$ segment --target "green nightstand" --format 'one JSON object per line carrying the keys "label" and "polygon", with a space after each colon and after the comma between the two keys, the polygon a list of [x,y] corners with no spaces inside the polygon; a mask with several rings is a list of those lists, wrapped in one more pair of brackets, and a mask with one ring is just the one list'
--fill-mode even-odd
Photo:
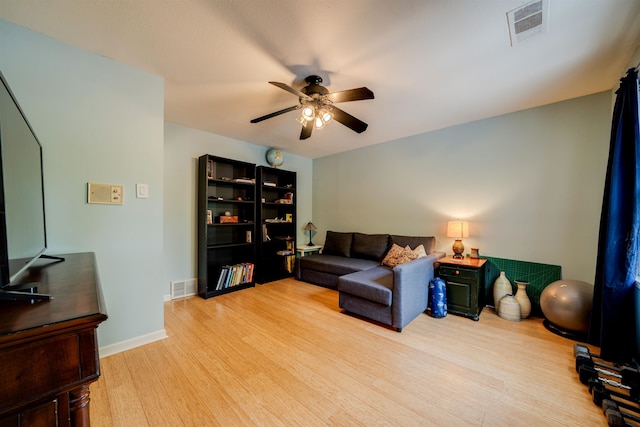
{"label": "green nightstand", "polygon": [[477,321],[482,310],[485,304],[484,297],[485,293],[484,288],[484,265],[487,259],[473,259],[469,258],[457,259],[449,256],[438,260],[435,264],[437,270],[436,275],[445,281],[446,285],[448,313],[464,316]]}

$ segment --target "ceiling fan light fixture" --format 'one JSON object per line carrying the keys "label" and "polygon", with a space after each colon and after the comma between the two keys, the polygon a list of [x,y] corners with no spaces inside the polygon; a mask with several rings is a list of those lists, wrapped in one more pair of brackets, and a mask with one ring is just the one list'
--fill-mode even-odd
{"label": "ceiling fan light fixture", "polygon": [[315,127],[318,129],[323,128],[325,124],[325,123],[322,118],[318,116],[318,117],[315,118]]}

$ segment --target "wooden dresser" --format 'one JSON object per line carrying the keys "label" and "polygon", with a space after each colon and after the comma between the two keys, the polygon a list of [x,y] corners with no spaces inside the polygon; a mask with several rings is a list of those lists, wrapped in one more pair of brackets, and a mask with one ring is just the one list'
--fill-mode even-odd
{"label": "wooden dresser", "polygon": [[99,377],[99,360],[96,327],[107,318],[93,252],[61,255],[66,261],[60,262],[44,259],[38,260],[21,279],[20,283],[40,282],[38,292],[52,295],[54,300],[32,304],[26,303],[0,302],[0,427],[11,426],[89,426],[89,384]]}

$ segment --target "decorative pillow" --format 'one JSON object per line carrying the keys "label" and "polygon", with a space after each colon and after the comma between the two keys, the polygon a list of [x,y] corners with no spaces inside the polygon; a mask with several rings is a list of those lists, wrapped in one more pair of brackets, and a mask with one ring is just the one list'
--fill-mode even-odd
{"label": "decorative pillow", "polygon": [[401,256],[404,250],[405,249],[401,247],[396,244],[393,244],[383,260],[382,259],[382,264],[387,266],[394,267],[397,259]]}
{"label": "decorative pillow", "polygon": [[427,257],[427,254],[425,250],[424,245],[421,244],[413,250],[415,254],[416,252],[417,258]]}
{"label": "decorative pillow", "polygon": [[400,259],[399,260],[398,265],[399,265],[406,262],[417,259],[417,254],[408,246],[406,246]]}
{"label": "decorative pillow", "polygon": [[347,233],[339,232],[327,231],[324,245],[322,253],[324,254],[337,255],[341,256],[350,257],[351,248],[353,233]]}
{"label": "decorative pillow", "polygon": [[391,243],[399,244],[399,246],[404,247],[408,245],[412,248],[415,248],[421,244],[423,245],[427,254],[428,255],[435,250],[435,237],[432,236],[426,237],[406,236],[394,235],[390,235]]}
{"label": "decorative pillow", "polygon": [[369,259],[379,261],[383,258],[388,248],[389,235],[385,234],[365,234],[355,232],[357,233],[353,233],[353,239],[351,249],[351,256],[357,258]]}
{"label": "decorative pillow", "polygon": [[383,260],[382,264],[393,268],[403,263],[413,260],[417,258],[417,254],[408,246],[403,248],[395,244],[393,244],[391,248]]}

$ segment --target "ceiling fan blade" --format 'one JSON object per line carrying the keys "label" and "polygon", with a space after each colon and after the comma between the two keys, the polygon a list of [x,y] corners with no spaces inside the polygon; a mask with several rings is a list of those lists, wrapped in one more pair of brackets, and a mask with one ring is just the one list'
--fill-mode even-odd
{"label": "ceiling fan blade", "polygon": [[282,114],[302,108],[300,104],[295,106],[289,107],[282,110],[277,111],[251,120],[250,122],[253,123],[257,123],[262,121],[276,116]]}
{"label": "ceiling fan blade", "polygon": [[360,120],[340,109],[334,106],[333,105],[332,111],[334,120],[339,122],[348,127],[354,131],[358,133],[364,132],[367,128],[368,124]]}
{"label": "ceiling fan blade", "polygon": [[269,81],[269,83],[280,88],[293,94],[299,97],[306,99],[310,99],[312,98],[302,92],[295,89],[286,84],[272,81]]}
{"label": "ceiling fan blade", "polygon": [[355,101],[369,99],[374,99],[374,93],[366,87],[362,87],[353,89],[335,92],[325,95],[328,99],[335,103],[344,102]]}
{"label": "ceiling fan blade", "polygon": [[306,121],[302,128],[300,136],[300,140],[306,139],[310,137],[314,126],[314,122],[315,121],[311,120],[310,121]]}

